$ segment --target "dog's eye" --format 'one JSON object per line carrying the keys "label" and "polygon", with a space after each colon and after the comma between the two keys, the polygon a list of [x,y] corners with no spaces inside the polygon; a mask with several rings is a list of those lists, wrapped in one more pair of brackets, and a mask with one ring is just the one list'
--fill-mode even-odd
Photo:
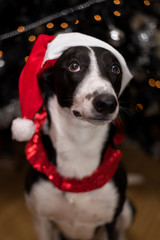
{"label": "dog's eye", "polygon": [[120,67],[118,65],[114,64],[111,69],[113,73],[118,74],[120,73]]}
{"label": "dog's eye", "polygon": [[71,65],[70,63],[69,69],[68,67],[69,71],[73,72],[77,72],[80,71],[80,66],[76,63],[72,63]]}

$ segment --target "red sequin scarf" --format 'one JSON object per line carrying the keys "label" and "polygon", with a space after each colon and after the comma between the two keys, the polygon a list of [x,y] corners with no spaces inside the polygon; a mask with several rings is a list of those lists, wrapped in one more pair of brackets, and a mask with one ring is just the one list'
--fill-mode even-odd
{"label": "red sequin scarf", "polygon": [[[36,127],[35,133],[32,138],[28,143],[25,150],[27,159],[32,166],[34,168],[40,172],[46,175],[51,182],[59,189],[66,192],[73,192],[77,193],[91,191],[100,188],[105,184],[111,180],[115,173],[121,158],[121,150],[116,150],[110,146],[107,149],[104,155],[104,159],[101,165],[94,171],[92,175],[88,177],[84,177],[83,179],[70,178],[66,178],[62,176],[57,172],[56,167],[53,163],[49,162],[48,157],[43,145],[41,138],[41,131],[42,126],[46,119],[47,114],[44,108],[42,111],[36,114],[34,120],[33,120]],[[114,143],[117,144],[121,142],[122,136],[118,134],[114,138]]]}

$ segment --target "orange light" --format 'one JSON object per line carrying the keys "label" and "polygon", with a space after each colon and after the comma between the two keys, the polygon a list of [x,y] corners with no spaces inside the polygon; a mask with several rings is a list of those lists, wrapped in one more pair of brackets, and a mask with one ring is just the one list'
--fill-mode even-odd
{"label": "orange light", "polygon": [[46,26],[49,30],[50,29],[54,27],[54,24],[50,22],[49,23],[48,22]]}
{"label": "orange light", "polygon": [[136,111],[139,112],[143,111],[143,105],[141,104],[137,104],[136,107]]}
{"label": "orange light", "polygon": [[32,36],[29,36],[28,40],[31,42],[34,42],[36,40],[36,36],[34,35],[30,35]]}
{"label": "orange light", "polygon": [[121,17],[121,13],[118,11],[114,11],[114,15],[119,17],[120,15]]}
{"label": "orange light", "polygon": [[114,0],[114,4],[119,5],[120,3],[120,1],[118,0]]}
{"label": "orange light", "polygon": [[79,22],[79,20],[77,18],[74,23],[74,24],[78,24]]}
{"label": "orange light", "polygon": [[101,21],[102,19],[100,15],[95,15],[94,18],[96,21]]}
{"label": "orange light", "polygon": [[26,63],[28,59],[28,56],[27,55],[24,59]]}
{"label": "orange light", "polygon": [[160,88],[160,81],[156,81],[155,85],[156,85],[157,88]]}
{"label": "orange light", "polygon": [[68,23],[64,22],[61,24],[61,27],[65,29],[66,28],[68,27]]}
{"label": "orange light", "polygon": [[0,59],[3,55],[3,51],[0,51]]}
{"label": "orange light", "polygon": [[23,26],[19,26],[17,29],[18,32],[23,32],[25,29],[25,27]]}
{"label": "orange light", "polygon": [[149,84],[151,87],[155,87],[155,80],[152,78],[149,79]]}
{"label": "orange light", "polygon": [[150,4],[150,1],[148,0],[144,0],[144,4],[147,6],[151,5]]}

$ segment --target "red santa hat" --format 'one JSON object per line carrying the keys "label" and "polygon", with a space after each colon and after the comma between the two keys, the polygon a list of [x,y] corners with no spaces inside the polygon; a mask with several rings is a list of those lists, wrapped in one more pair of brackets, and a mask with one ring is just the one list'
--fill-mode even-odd
{"label": "red santa hat", "polygon": [[12,126],[12,133],[13,139],[20,141],[25,141],[30,140],[33,135],[35,131],[35,126],[32,120],[33,120],[35,114],[43,105],[43,100],[41,92],[38,83],[38,77],[43,73],[45,69],[52,67],[65,50],[71,47],[79,46],[100,47],[104,48],[112,52],[121,64],[122,72],[122,82],[120,91],[119,95],[122,93],[126,86],[129,82],[131,80],[132,76],[130,72],[122,55],[115,49],[107,43],[93,37],[84,34],[78,33],[64,33],[60,34],[56,37],[45,35],[40,35],[37,39],[34,45],[27,62],[22,71],[20,76],[19,83],[19,95],[21,108],[22,118],[18,118],[13,121]]}

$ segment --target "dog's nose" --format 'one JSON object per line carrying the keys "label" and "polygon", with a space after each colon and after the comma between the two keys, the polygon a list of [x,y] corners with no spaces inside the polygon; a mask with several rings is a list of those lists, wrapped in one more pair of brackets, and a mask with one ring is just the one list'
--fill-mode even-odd
{"label": "dog's nose", "polygon": [[101,94],[97,96],[96,96],[93,101],[93,105],[95,109],[98,113],[104,114],[104,115],[113,113],[116,109],[117,105],[117,101],[115,97],[112,95],[105,94]]}

